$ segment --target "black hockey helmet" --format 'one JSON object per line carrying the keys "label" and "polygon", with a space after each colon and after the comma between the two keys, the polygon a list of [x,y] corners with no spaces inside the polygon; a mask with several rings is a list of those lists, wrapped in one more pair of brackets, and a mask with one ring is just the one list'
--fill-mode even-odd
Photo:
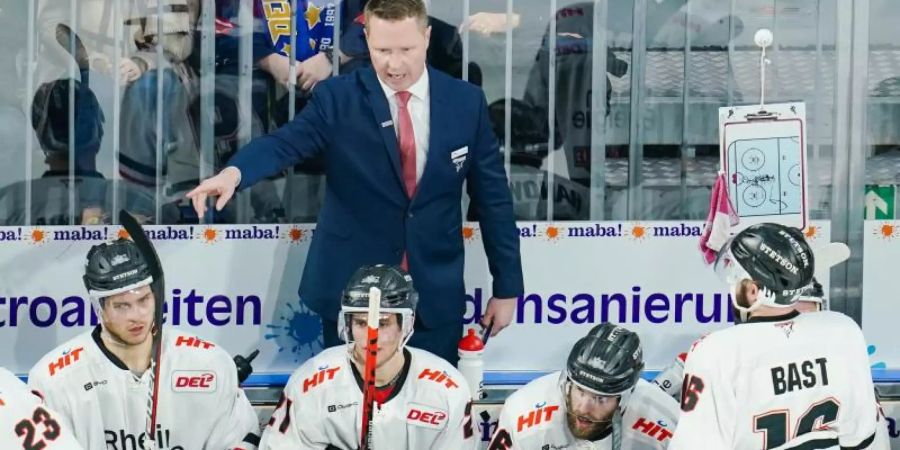
{"label": "black hockey helmet", "polygon": [[603,323],[590,331],[588,335],[576,342],[569,355],[566,370],[567,379],[582,388],[599,395],[610,396],[620,395],[631,390],[635,385],[644,367],[640,340],[637,334],[623,327],[609,323]]}
{"label": "black hockey helmet", "polygon": [[418,300],[418,295],[414,288],[412,277],[400,267],[382,264],[363,266],[354,273],[343,292],[341,303],[342,308],[352,308],[356,307],[367,308],[370,288],[374,287],[381,290],[381,309],[408,309],[415,311]]}
{"label": "black hockey helmet", "polygon": [[130,240],[121,238],[112,242],[95,245],[88,252],[83,279],[86,288],[95,307],[102,307],[101,300],[107,297],[151,284],[153,280],[149,265],[135,244]]}
{"label": "black hockey helmet", "polygon": [[829,310],[828,303],[825,295],[823,285],[814,277],[811,284],[798,296],[798,301],[813,302],[819,304],[819,310]]}
{"label": "black hockey helmet", "polygon": [[737,304],[737,290],[733,294],[733,301],[739,310],[749,312],[761,305],[781,307],[790,306],[796,302],[798,297],[812,282],[815,268],[813,252],[800,230],[795,228],[773,223],[763,223],[750,226],[733,237],[720,251],[715,264],[715,271],[733,288],[739,288],[742,280],[748,279],[753,281],[759,289],[758,301],[749,308]]}
{"label": "black hockey helmet", "polygon": [[353,313],[364,313],[368,311],[369,292],[371,288],[378,288],[381,292],[380,310],[382,314],[396,313],[405,336],[404,344],[412,333],[415,312],[418,301],[418,294],[414,287],[412,277],[404,270],[398,266],[379,264],[362,266],[352,275],[341,297],[341,312],[343,319],[338,322],[338,333],[348,343],[352,341],[350,318]]}

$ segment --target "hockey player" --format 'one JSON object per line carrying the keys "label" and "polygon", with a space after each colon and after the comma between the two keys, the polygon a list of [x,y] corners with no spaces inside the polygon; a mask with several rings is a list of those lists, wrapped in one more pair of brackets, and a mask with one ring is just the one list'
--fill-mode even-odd
{"label": "hockey player", "polygon": [[31,390],[14,375],[5,369],[0,368],[0,448],[7,449],[82,450],[71,431],[60,422],[58,414],[49,409],[37,392]]}
{"label": "hockey player", "polygon": [[[681,352],[675,359],[672,364],[658,374],[652,382],[657,385],[668,394],[677,400],[681,399],[681,391],[684,374],[684,364],[687,356],[687,352]],[[801,313],[822,311],[828,309],[828,303],[824,293],[822,285],[813,277],[813,283],[799,296],[794,308]],[[747,289],[749,283],[745,281],[741,289]],[[741,322],[738,314],[734,314],[738,324],[742,323]]]}
{"label": "hockey player", "polygon": [[678,415],[677,402],[656,387],[639,378],[643,365],[641,344],[637,334],[617,325],[604,323],[576,342],[569,355],[566,370],[549,374],[533,381],[510,396],[501,411],[498,427],[488,447],[489,450],[519,449],[523,450],[557,448],[618,450],[666,449],[674,430]]}
{"label": "hockey player", "polygon": [[681,399],[682,414],[670,447],[675,450],[704,448],[727,449],[780,449],[873,448],[878,413],[864,339],[859,327],[845,315],[829,311],[802,315],[794,308],[798,298],[812,281],[815,265],[813,253],[799,230],[781,225],[765,223],[752,226],[742,231],[724,246],[716,261],[716,269],[733,289],[733,305],[738,311],[750,315],[746,323],[714,332],[695,342],[686,358]]}
{"label": "hockey player", "polygon": [[397,266],[376,265],[362,267],[352,276],[342,296],[338,332],[348,345],[329,348],[304,363],[292,375],[262,437],[260,449],[358,449],[360,442],[363,394],[362,388],[365,361],[366,314],[370,287],[378,287],[382,292],[375,383],[377,389],[371,450],[417,450],[421,449],[452,450],[474,449],[476,444],[471,417],[471,395],[461,374],[446,361],[425,351],[406,346],[413,331],[417,295],[411,277]]}
{"label": "hockey player", "polygon": [[[45,394],[47,404],[60,413],[60,422],[71,430],[85,449],[136,450],[146,448],[151,346],[155,305],[148,264],[132,240],[120,239],[113,242],[96,245],[89,251],[83,278],[93,305],[101,320],[101,325],[51,351],[32,368],[28,383]],[[258,439],[258,420],[252,407],[238,384],[236,366],[227,353],[215,344],[170,328],[164,328],[158,385],[156,445],[160,449],[183,450],[255,449]]]}

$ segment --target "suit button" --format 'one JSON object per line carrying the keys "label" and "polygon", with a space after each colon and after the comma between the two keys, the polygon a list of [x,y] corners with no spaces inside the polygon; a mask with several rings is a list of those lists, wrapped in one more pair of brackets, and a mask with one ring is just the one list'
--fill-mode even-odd
{"label": "suit button", "polygon": [[410,212],[410,214],[409,212],[407,216],[409,217],[407,218],[413,218],[414,216],[414,214]]}

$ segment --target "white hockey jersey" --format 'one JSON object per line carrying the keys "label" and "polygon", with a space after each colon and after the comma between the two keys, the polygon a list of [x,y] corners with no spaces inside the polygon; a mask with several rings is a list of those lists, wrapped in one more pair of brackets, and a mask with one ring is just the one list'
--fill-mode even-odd
{"label": "white hockey jersey", "polygon": [[14,375],[5,369],[0,368],[0,448],[5,449],[82,450],[71,431],[61,423],[60,418],[57,413],[48,408],[40,397],[34,393]]}
{"label": "white hockey jersey", "polygon": [[[612,450],[612,433],[597,441],[588,441],[575,438],[571,433],[566,422],[567,413],[564,394],[559,384],[561,373],[557,371],[534,380],[510,396],[506,401],[502,409],[497,429],[488,447],[489,450],[543,450],[547,449]],[[639,380],[622,413],[622,450],[650,450],[665,449],[670,441],[677,422],[678,414],[678,403],[655,386],[643,380]]]}
{"label": "white hockey jersey", "polygon": [[670,366],[660,372],[651,382],[656,385],[665,392],[676,400],[680,400],[684,373],[684,365],[688,354],[684,352],[678,355]]}
{"label": "white hockey jersey", "polygon": [[[387,401],[375,409],[372,450],[458,450],[475,449],[476,444],[471,415],[471,397],[466,383],[459,371],[444,360],[423,350],[407,347],[407,363],[400,375],[397,389]],[[292,450],[332,449],[351,450],[359,448],[363,397],[359,375],[354,371],[344,345],[327,349],[307,361],[294,372],[285,388],[283,396],[263,433],[259,449]]]}
{"label": "white hockey jersey", "polygon": [[714,332],[695,342],[686,360],[681,406],[682,413],[670,448],[675,450],[716,449],[789,449],[873,448],[878,412],[865,343],[861,330],[851,319],[840,313],[825,311],[813,314],[789,313],[779,317],[753,318],[748,323]]}
{"label": "white hockey jersey", "polygon": [[[657,385],[666,393],[679,401],[681,397],[684,368],[687,352],[678,355],[670,366],[659,373],[652,382]],[[878,421],[876,429],[876,436],[870,448],[874,449],[885,450],[890,449],[890,444],[888,430],[889,425],[884,416],[883,411],[879,410]]]}
{"label": "white hockey jersey", "polygon": [[[171,328],[164,328],[157,419],[157,448],[164,450],[192,450],[255,449],[258,441],[259,425],[255,412],[238,384],[235,364],[224,350],[212,343]],[[44,393],[48,405],[59,412],[62,420],[86,450],[140,450],[146,437],[147,404],[150,370],[138,377],[102,345],[99,325],[94,331],[80,335],[47,354],[31,370],[28,384]]]}

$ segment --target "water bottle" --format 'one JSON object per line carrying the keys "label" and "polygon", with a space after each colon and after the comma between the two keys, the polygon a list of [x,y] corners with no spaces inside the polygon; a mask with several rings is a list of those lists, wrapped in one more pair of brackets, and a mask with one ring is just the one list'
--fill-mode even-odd
{"label": "water bottle", "polygon": [[482,340],[476,333],[474,328],[469,328],[467,334],[459,341],[458,350],[459,358],[458,368],[467,382],[473,399],[478,400],[482,398],[483,388],[483,361],[482,357],[484,350],[484,345]]}

